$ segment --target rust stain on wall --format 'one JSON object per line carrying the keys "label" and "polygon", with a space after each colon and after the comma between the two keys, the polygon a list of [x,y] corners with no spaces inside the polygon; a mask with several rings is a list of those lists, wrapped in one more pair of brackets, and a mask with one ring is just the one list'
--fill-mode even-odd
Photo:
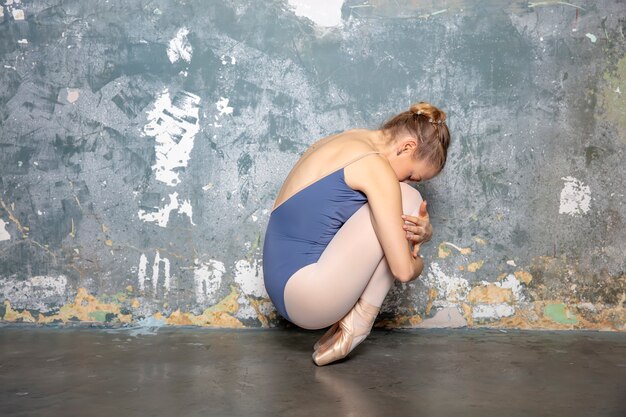
{"label": "rust stain on wall", "polygon": [[472,312],[472,308],[469,304],[465,303],[462,303],[461,306],[464,318],[465,318],[467,322],[469,327],[473,327],[474,325],[473,317]]}
{"label": "rust stain on wall", "polygon": [[499,287],[494,284],[487,284],[489,285],[475,287],[468,293],[467,300],[473,304],[479,304],[512,303],[514,300],[512,290],[509,288],[503,288]]}
{"label": "rust stain on wall", "polygon": [[[582,275],[576,270],[577,264],[569,261],[565,255],[557,257],[543,256],[534,259],[528,268],[532,273],[521,269],[509,274],[502,273],[494,283],[483,282],[470,288],[465,297],[458,299],[458,306],[469,327],[517,328],[526,329],[588,329],[622,331],[626,330],[626,290],[626,275],[611,279],[613,292],[604,294],[600,291],[588,292],[600,298],[587,302],[579,294],[587,294],[587,287],[594,285],[593,281],[586,283],[578,278]],[[2,320],[8,322],[39,323],[65,323],[77,321],[107,325],[131,324],[139,318],[134,312],[142,306],[142,299],[134,296],[134,288],[130,284],[121,292],[111,295],[103,295],[100,299],[90,294],[86,288],[79,288],[73,302],[59,307],[55,314],[44,314],[28,309],[15,309],[9,300],[4,300],[4,312]],[[206,309],[199,315],[177,309],[168,315],[163,311],[157,311],[151,316],[170,325],[186,325],[233,328],[244,328],[244,323],[235,316],[240,310],[239,300],[242,295],[233,285],[229,294],[216,304]],[[432,315],[433,305],[439,294],[438,288],[428,287],[428,299],[423,311],[419,309],[378,321],[375,327],[396,328],[418,328],[426,318]],[[279,318],[268,306],[270,299],[244,296],[246,301],[254,310],[262,327],[272,327]],[[160,308],[167,310],[170,304],[165,301]]]}
{"label": "rust stain on wall", "polygon": [[3,320],[10,322],[23,322],[34,323],[37,321],[28,310],[19,311],[13,310],[8,299],[4,301],[5,310],[5,314]]}
{"label": "rust stain on wall", "polygon": [[172,325],[193,325],[209,327],[244,328],[243,323],[232,315],[239,310],[239,305],[237,301],[239,294],[234,287],[231,287],[231,293],[219,302],[219,303],[204,310],[202,314],[196,315],[178,310],[174,312],[166,319],[166,323]]}
{"label": "rust stain on wall", "polygon": [[460,247],[450,242],[443,242],[438,245],[438,257],[442,259],[446,258],[452,254],[452,248],[458,252],[462,255],[468,255],[472,253],[472,249],[468,247]]}
{"label": "rust stain on wall", "polygon": [[[113,323],[117,321],[123,323],[130,323],[132,320],[132,314],[121,314],[121,305],[118,303],[104,303],[88,293],[87,289],[81,287],[78,289],[76,297],[72,303],[62,306],[57,314],[46,316],[40,314],[37,323],[52,323],[56,321],[66,322],[76,320],[87,322],[109,322]],[[109,321],[106,316],[111,317]]]}
{"label": "rust stain on wall", "polygon": [[480,269],[484,265],[484,261],[482,260],[479,261],[470,263],[467,267],[467,270],[470,272],[475,272]]}
{"label": "rust stain on wall", "polygon": [[429,290],[428,294],[429,298],[425,309],[425,315],[429,317],[433,304],[434,300],[435,300],[439,293],[437,289],[430,287]]}
{"label": "rust stain on wall", "polygon": [[403,315],[399,315],[392,318],[377,320],[374,325],[375,328],[393,329],[394,328],[412,328],[417,326],[424,321],[423,317],[418,314],[405,314]]}
{"label": "rust stain on wall", "polygon": [[[261,324],[262,327],[269,327],[270,325],[268,317],[262,312],[261,305],[262,301],[257,300],[251,297],[247,297],[248,301],[253,308],[257,314],[257,318]],[[263,302],[266,303],[271,301],[267,300]]]}
{"label": "rust stain on wall", "polygon": [[[518,308],[515,315],[490,323],[488,327],[505,328],[532,329],[561,330],[579,330],[586,329],[591,330],[614,331],[626,331],[626,310],[622,307],[607,307],[597,311],[592,318],[586,319],[584,313],[581,314],[581,307],[576,305],[568,305],[558,300],[550,300],[548,301],[537,301],[526,308]],[[554,316],[546,315],[546,311],[549,311],[549,307],[562,304],[566,307],[564,307],[575,320],[569,321],[556,321]]]}
{"label": "rust stain on wall", "polygon": [[516,271],[515,273],[514,271],[514,276],[520,281],[526,284],[527,285],[529,285],[532,280],[532,275],[529,273],[525,271]]}

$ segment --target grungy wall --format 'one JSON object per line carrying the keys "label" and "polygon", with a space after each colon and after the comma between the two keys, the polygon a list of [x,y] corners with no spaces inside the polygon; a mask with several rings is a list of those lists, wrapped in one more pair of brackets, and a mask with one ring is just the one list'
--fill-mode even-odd
{"label": "grungy wall", "polygon": [[626,3],[617,0],[557,2],[325,0],[254,1],[78,0],[0,0],[0,318],[6,322],[66,323],[71,321],[158,326],[168,324],[238,327],[283,326],[263,288],[261,249],[269,211],[284,177],[306,147],[321,137],[354,127],[376,128],[387,118],[417,101],[428,101],[446,110],[453,141],[444,174],[418,187],[428,203],[435,235],[423,251],[427,266],[420,280],[395,286],[384,305],[378,325],[396,327],[481,326],[532,328],[626,330],[626,243]]}

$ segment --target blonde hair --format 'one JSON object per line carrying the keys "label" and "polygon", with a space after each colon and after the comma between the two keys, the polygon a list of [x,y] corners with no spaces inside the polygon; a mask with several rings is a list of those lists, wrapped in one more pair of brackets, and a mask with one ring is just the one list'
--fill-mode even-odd
{"label": "blonde hair", "polygon": [[441,171],[446,163],[447,155],[447,150],[450,143],[450,134],[447,126],[445,122],[446,118],[446,113],[431,104],[424,102],[419,102],[412,105],[409,110],[405,111],[394,116],[382,124],[380,129],[390,134],[392,141],[395,141],[399,133],[407,133],[416,138],[418,142],[418,146],[414,156],[417,159],[423,159],[429,161]]}

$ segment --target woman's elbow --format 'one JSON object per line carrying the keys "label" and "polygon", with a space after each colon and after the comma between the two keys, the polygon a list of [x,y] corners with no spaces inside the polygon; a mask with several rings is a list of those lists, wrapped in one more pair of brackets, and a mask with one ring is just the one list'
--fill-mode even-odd
{"label": "woman's elbow", "polygon": [[398,271],[394,273],[393,272],[394,278],[403,283],[406,283],[411,281],[415,278],[414,271],[411,270],[413,269],[404,269],[406,270]]}
{"label": "woman's elbow", "polygon": [[399,281],[403,283],[407,283],[413,280],[414,278],[412,275],[412,274],[399,275],[399,274],[394,277]]}
{"label": "woman's elbow", "polygon": [[407,283],[419,277],[422,272],[423,268],[423,262],[419,256],[417,259],[412,260],[411,264],[407,267],[399,271],[392,271],[395,278],[400,282]]}

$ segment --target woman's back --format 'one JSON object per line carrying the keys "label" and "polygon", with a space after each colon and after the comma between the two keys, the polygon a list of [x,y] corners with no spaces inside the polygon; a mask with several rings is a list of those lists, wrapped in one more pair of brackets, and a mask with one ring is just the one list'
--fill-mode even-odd
{"label": "woman's back", "polygon": [[316,142],[308,148],[289,173],[276,199],[275,209],[303,189],[349,163],[356,158],[369,152],[377,151],[374,145],[374,133],[366,129],[354,129],[321,139]]}

